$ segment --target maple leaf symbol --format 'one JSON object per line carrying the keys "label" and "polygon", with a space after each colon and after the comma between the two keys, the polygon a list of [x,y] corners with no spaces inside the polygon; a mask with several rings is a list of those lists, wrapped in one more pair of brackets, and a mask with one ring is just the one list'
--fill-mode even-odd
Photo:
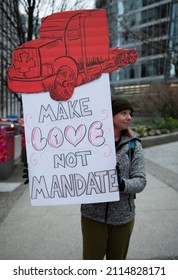
{"label": "maple leaf symbol", "polygon": [[20,73],[24,73],[24,74],[30,71],[30,68],[32,68],[36,66],[35,61],[32,57],[30,58],[29,59],[30,54],[29,52],[25,52],[24,50],[24,52],[20,54],[20,60],[16,59],[14,59],[14,67],[16,71],[18,68]]}

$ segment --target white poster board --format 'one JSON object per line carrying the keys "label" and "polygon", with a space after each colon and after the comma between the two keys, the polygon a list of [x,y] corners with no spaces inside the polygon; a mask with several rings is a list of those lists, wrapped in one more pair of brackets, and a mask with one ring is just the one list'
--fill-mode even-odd
{"label": "white poster board", "polygon": [[76,88],[72,98],[66,101],[59,102],[52,99],[48,92],[28,94],[22,94],[23,104],[26,144],[29,174],[29,183],[31,203],[33,206],[46,205],[76,204],[102,202],[119,200],[119,196],[117,179],[115,167],[116,163],[115,149],[111,105],[111,98],[109,82],[109,74],[103,74],[101,78],[82,86]]}

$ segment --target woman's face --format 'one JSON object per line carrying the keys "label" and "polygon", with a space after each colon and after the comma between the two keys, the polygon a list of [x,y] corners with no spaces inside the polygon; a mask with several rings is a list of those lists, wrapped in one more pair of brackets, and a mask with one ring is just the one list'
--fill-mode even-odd
{"label": "woman's face", "polygon": [[127,109],[123,110],[115,115],[114,114],[113,120],[114,128],[115,130],[120,132],[129,128],[131,121],[132,117],[131,115],[131,111],[130,109]]}

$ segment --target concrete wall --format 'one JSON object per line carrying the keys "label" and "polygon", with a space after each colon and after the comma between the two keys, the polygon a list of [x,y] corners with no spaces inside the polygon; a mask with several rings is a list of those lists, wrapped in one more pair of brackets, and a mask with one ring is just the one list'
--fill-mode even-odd
{"label": "concrete wall", "polygon": [[14,150],[15,148],[14,155],[14,159],[15,161],[21,157],[22,147],[21,143],[22,139],[22,137],[20,133],[19,135],[15,135],[15,137],[14,142],[15,140],[14,145]]}
{"label": "concrete wall", "polygon": [[142,142],[143,149],[144,148],[150,147],[152,146],[164,144],[172,142],[178,141],[178,132],[174,132],[174,133],[165,134],[157,136],[153,136],[145,137],[141,138]]}

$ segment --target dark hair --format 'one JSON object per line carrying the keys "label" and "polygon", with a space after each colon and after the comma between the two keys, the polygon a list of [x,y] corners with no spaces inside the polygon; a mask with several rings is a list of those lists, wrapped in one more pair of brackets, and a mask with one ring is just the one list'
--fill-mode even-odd
{"label": "dark hair", "polygon": [[127,129],[122,131],[121,133],[122,135],[126,135],[130,137],[133,137],[134,136],[134,132],[129,128]]}

